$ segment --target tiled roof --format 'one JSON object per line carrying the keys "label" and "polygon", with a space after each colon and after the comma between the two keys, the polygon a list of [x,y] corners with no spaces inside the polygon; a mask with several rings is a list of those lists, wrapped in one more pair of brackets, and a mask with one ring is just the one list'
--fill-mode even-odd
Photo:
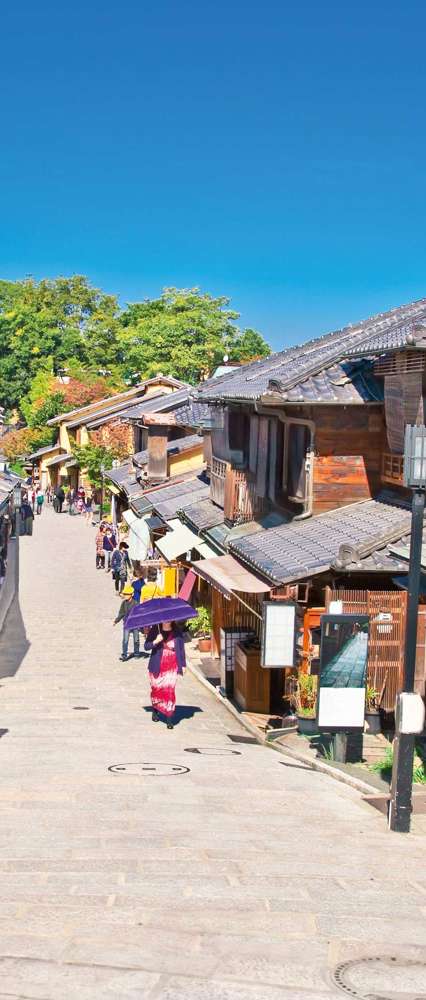
{"label": "tiled roof", "polygon": [[[143,381],[125,391],[109,396],[97,401],[97,404],[105,404],[104,410],[109,406],[116,407],[124,406],[127,400],[136,399],[145,392],[148,386],[159,383],[179,390],[183,387],[183,383],[171,377],[159,374]],[[86,422],[84,418],[91,419],[95,419],[96,413],[90,413],[90,409],[94,406],[93,402],[58,415],[47,421],[49,427],[65,420],[68,424],[69,419],[76,418],[75,427]]]}
{"label": "tiled roof", "polygon": [[190,397],[190,388],[184,387],[173,392],[154,397],[150,397],[142,402],[142,400],[126,411],[126,419],[132,420],[141,420],[146,413],[160,413],[173,411],[184,404],[187,403]]}
{"label": "tiled roof", "polygon": [[[167,442],[167,453],[171,456],[184,453],[198,446],[202,446],[202,439],[198,434],[186,436],[178,439]],[[134,464],[141,467],[148,463],[148,449],[146,449],[133,455],[133,460]]]}
{"label": "tiled roof", "polygon": [[[124,405],[122,403],[113,405],[113,400],[111,404],[95,414],[87,422],[88,429],[94,429],[112,420],[128,419],[130,411],[132,411],[135,405],[134,396]],[[139,407],[144,407],[148,410],[153,408],[154,400],[158,403],[166,394],[163,392],[159,392],[147,398],[143,397],[138,404]],[[71,429],[80,425],[83,420],[72,421],[68,426]]]}
{"label": "tiled roof", "polygon": [[[426,319],[426,298],[416,302],[402,306],[358,323],[290,348],[237,369],[233,372],[208,381],[198,388],[199,398],[204,401],[237,400],[257,400],[270,390],[272,384],[285,400],[290,399],[290,391],[295,389],[297,398],[302,394],[301,384],[313,379],[320,373],[342,363],[356,349],[360,354],[369,355],[374,338],[386,336],[390,338],[403,327],[414,329]],[[343,371],[351,380],[358,375],[356,370],[343,365]]]}
{"label": "tiled roof", "polygon": [[191,479],[175,483],[172,481],[163,487],[157,488],[154,490],[144,492],[146,499],[150,501],[154,510],[162,517],[166,520],[176,516],[177,512],[194,503],[200,500],[208,497],[210,488],[209,484],[202,476],[198,476]]}
{"label": "tiled roof", "polygon": [[191,400],[188,404],[179,407],[174,414],[176,424],[189,427],[198,427],[202,428],[209,425],[210,414],[211,410],[207,403],[203,403],[196,400]]}
{"label": "tiled roof", "polygon": [[58,444],[53,445],[45,446],[39,449],[35,452],[27,456],[28,461],[36,460],[38,458],[55,450],[60,449],[60,445]]}
{"label": "tiled roof", "polygon": [[232,553],[276,584],[286,583],[321,573],[332,567],[343,572],[356,568],[361,569],[362,560],[388,543],[404,536],[411,528],[411,515],[407,504],[389,502],[388,494],[382,498],[350,505],[319,516],[270,529],[230,543],[228,548]]}
{"label": "tiled roof", "polygon": [[203,499],[194,504],[191,504],[185,507],[183,519],[191,524],[196,531],[201,531],[222,523],[224,515],[222,509],[216,505],[209,499]]}
{"label": "tiled roof", "polygon": [[349,351],[347,356],[356,356],[360,354],[378,354],[404,347],[426,347],[426,322],[409,322],[380,333],[375,334],[361,345],[355,346]]}

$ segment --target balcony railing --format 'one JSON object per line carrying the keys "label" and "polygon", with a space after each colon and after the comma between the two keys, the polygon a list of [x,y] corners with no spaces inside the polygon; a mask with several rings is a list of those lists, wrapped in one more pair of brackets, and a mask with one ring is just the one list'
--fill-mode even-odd
{"label": "balcony railing", "polygon": [[224,509],[224,519],[232,523],[245,523],[264,513],[267,508],[267,502],[264,498],[257,496],[255,489],[255,478],[247,471],[234,469],[230,464],[212,457],[211,481],[211,499]]}
{"label": "balcony railing", "polygon": [[382,458],[381,481],[396,485],[404,485],[403,478],[403,469],[404,459],[403,455],[388,453],[384,452]]}

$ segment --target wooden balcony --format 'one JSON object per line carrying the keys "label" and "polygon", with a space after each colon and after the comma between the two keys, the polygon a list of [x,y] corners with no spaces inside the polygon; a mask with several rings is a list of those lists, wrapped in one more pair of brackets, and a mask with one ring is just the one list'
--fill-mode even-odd
{"label": "wooden balcony", "polygon": [[229,463],[216,459],[213,455],[211,471],[211,499],[224,509],[224,519],[231,523],[245,523],[252,520],[266,511],[267,507],[267,501],[256,494],[254,476],[245,470],[234,469]]}
{"label": "wooden balcony", "polygon": [[403,469],[404,459],[403,455],[384,452],[382,456],[381,481],[389,484],[403,486]]}

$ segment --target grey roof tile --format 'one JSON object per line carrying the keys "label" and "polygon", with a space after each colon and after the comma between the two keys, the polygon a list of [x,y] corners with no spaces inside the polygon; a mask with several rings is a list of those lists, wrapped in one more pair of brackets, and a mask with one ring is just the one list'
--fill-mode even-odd
{"label": "grey roof tile", "polygon": [[[271,382],[277,386],[284,398],[290,398],[290,392],[296,390],[296,395],[305,391],[299,387],[335,365],[340,365],[355,350],[362,355],[369,355],[373,338],[386,337],[391,344],[402,335],[394,332],[405,326],[413,330],[426,321],[426,298],[375,316],[356,324],[289,348],[268,357],[236,369],[232,372],[209,380],[197,389],[201,401],[254,400],[259,398],[270,389]],[[352,381],[358,379],[357,370],[343,365],[343,373]],[[359,403],[362,401],[362,388],[355,385],[355,393],[360,393]],[[371,374],[371,388],[375,385]],[[329,385],[327,392],[333,392]]]}
{"label": "grey roof tile", "polygon": [[154,510],[162,517],[167,520],[176,516],[177,512],[194,503],[204,498],[208,497],[210,488],[209,484],[202,476],[198,476],[191,479],[175,483],[171,481],[165,486],[150,491],[146,491],[145,496],[150,502]]}
{"label": "grey roof tile", "polygon": [[195,503],[187,506],[184,511],[184,520],[190,522],[196,531],[200,531],[211,528],[222,523],[224,517],[223,510],[215,504],[209,499],[202,499]]}
{"label": "grey roof tile", "polygon": [[350,505],[304,521],[294,522],[257,533],[230,543],[228,550],[276,584],[286,583],[326,571],[332,566],[344,565],[348,570],[358,565],[376,549],[385,546],[391,535],[393,539],[404,536],[410,529],[411,517],[408,505],[389,501],[389,495],[385,494],[382,498]]}

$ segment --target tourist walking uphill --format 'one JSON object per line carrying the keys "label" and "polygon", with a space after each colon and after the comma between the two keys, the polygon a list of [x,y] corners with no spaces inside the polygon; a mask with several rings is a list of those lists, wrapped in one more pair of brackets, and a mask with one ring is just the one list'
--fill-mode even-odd
{"label": "tourist walking uphill", "polygon": [[122,621],[123,625],[122,652],[119,660],[126,661],[129,659],[128,650],[130,634],[133,633],[133,647],[135,656],[140,656],[140,641],[138,628],[127,628],[127,619],[131,611],[137,604],[133,596],[133,589],[131,585],[127,583],[122,592],[123,599],[118,613],[113,624],[115,625]]}
{"label": "tourist walking uphill", "polygon": [[148,669],[149,671],[151,688],[152,720],[155,722],[159,720],[160,714],[166,717],[168,729],[173,729],[173,719],[176,703],[176,689],[177,677],[184,674],[186,667],[185,647],[182,635],[174,622],[162,622],[160,627],[156,626],[150,629],[145,644],[145,651],[151,651]]}

